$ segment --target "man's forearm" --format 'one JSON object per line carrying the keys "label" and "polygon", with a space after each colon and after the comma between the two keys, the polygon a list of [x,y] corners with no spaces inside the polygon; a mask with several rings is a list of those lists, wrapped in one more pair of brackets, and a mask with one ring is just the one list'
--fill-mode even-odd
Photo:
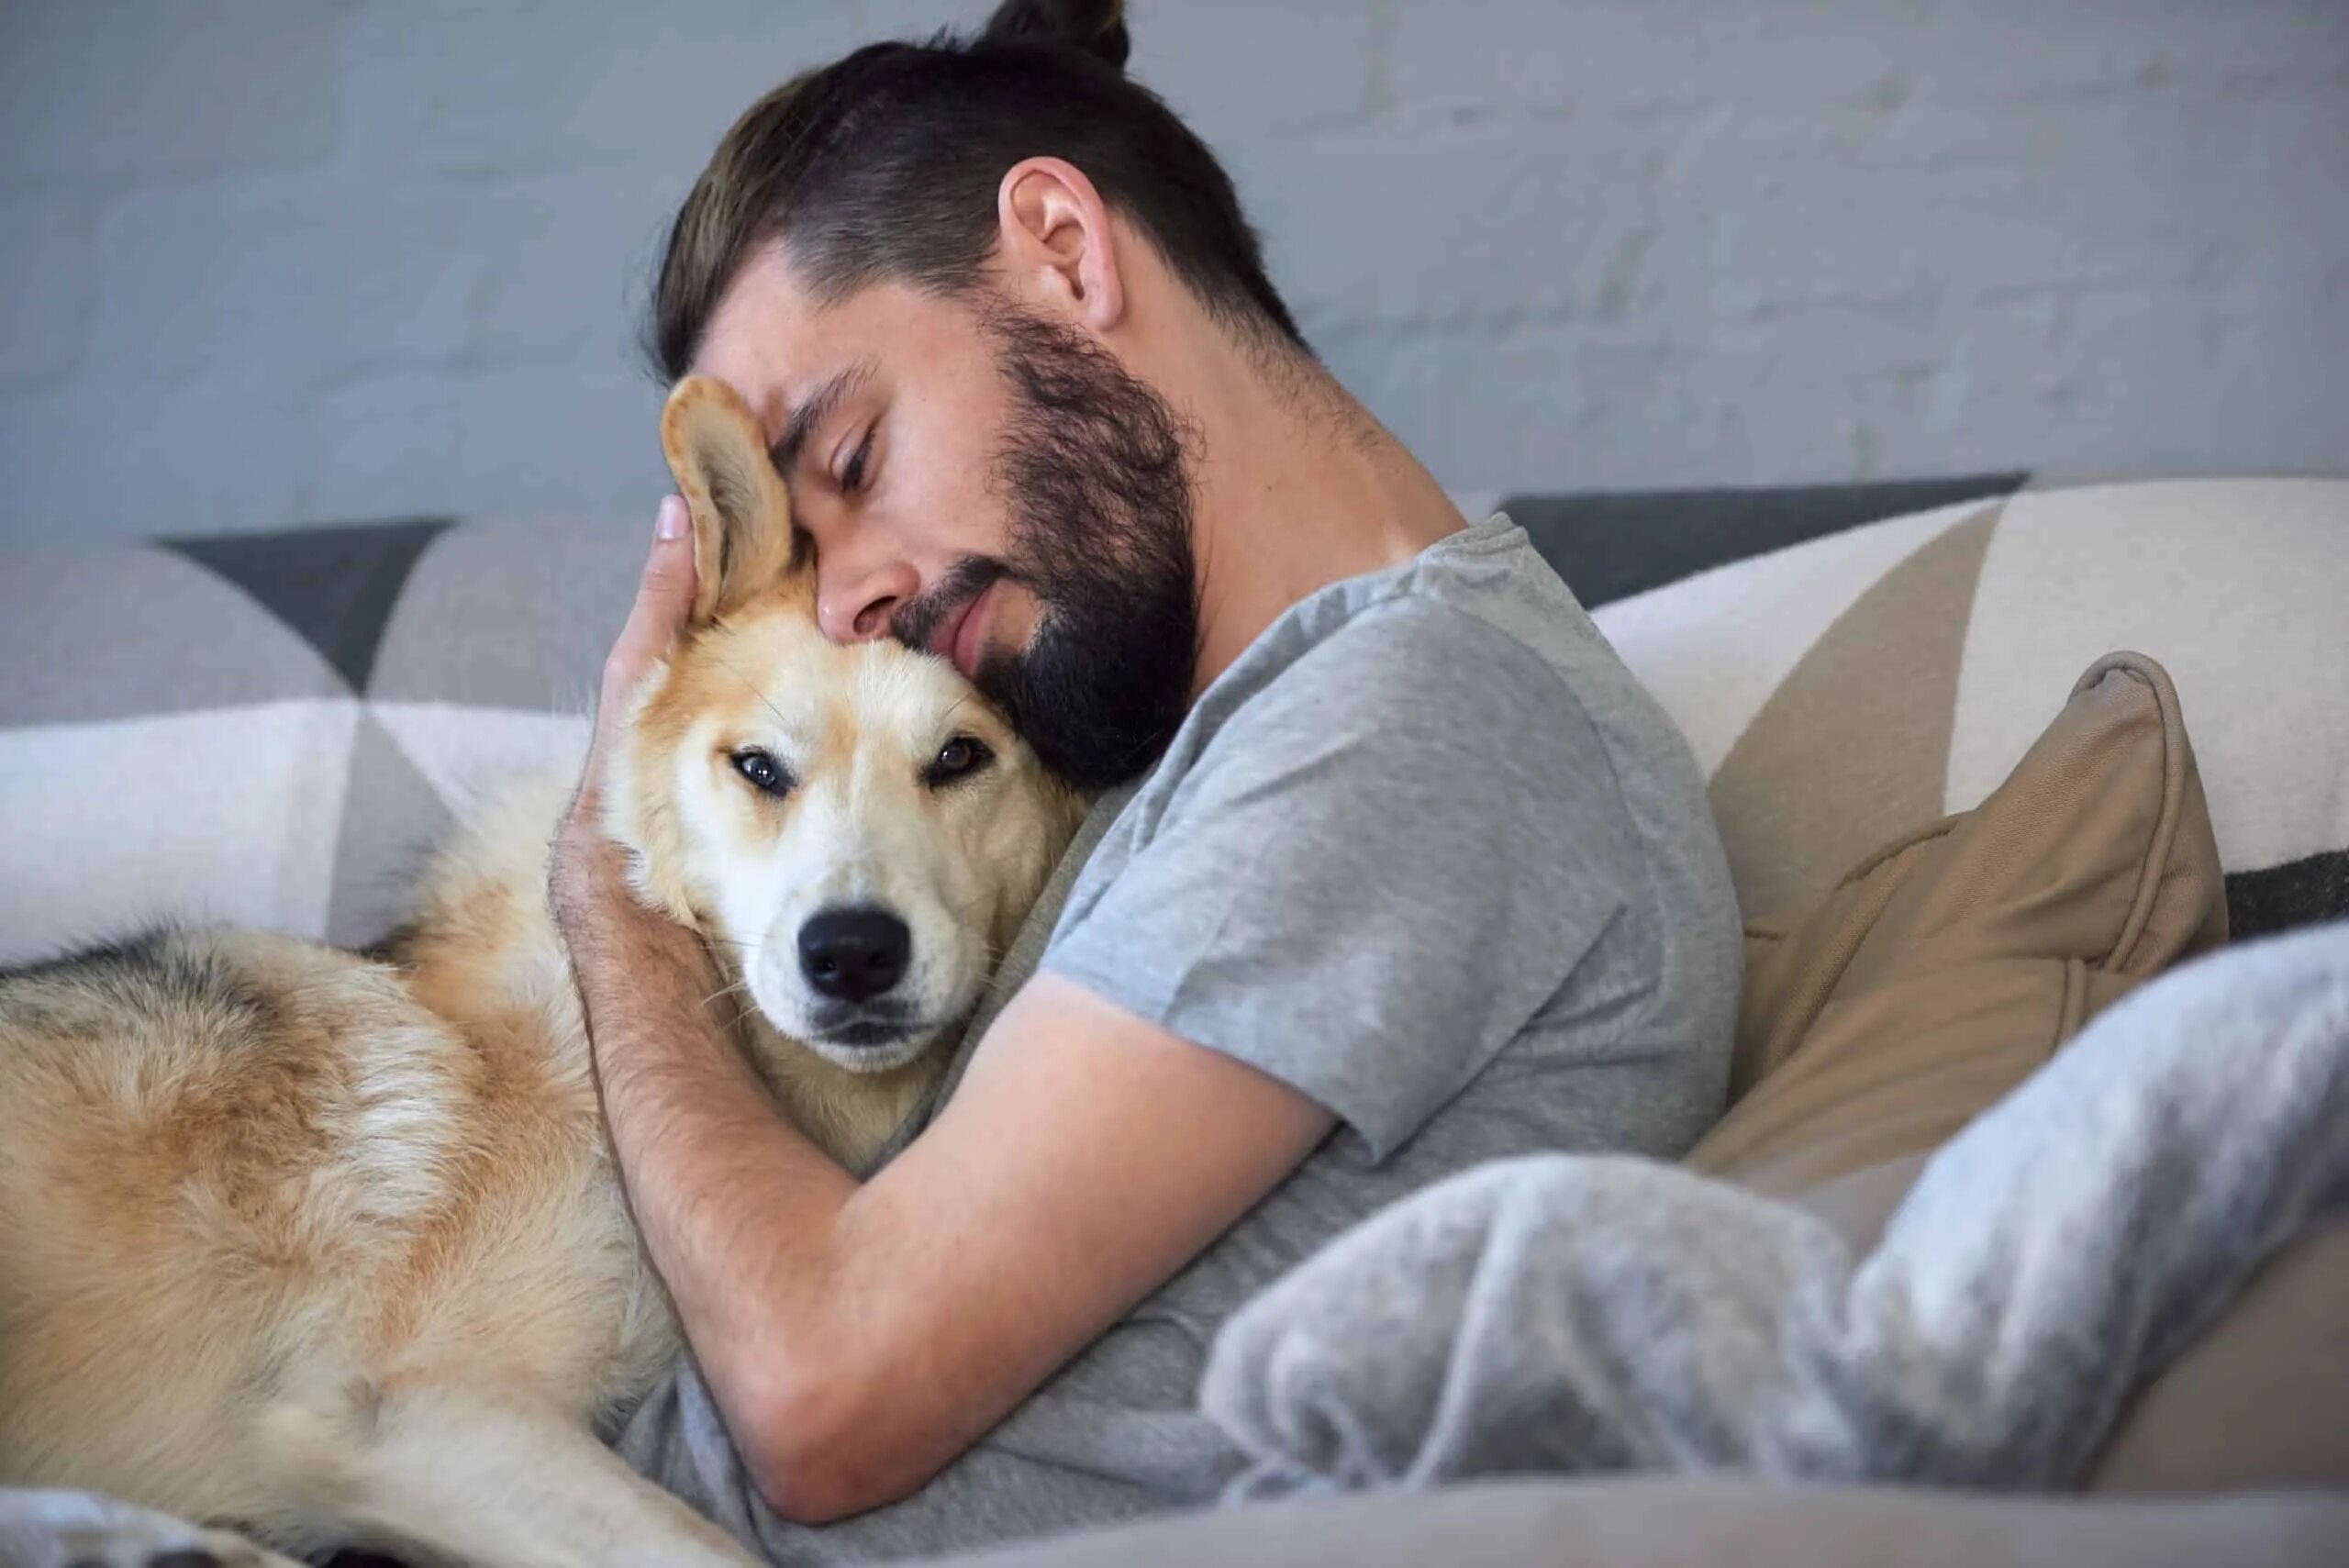
{"label": "man's forearm", "polygon": [[1333,1116],[1300,1092],[1049,976],[1024,988],[995,1025],[1001,1049],[980,1048],[947,1110],[884,1172],[860,1186],[784,1120],[729,1039],[712,1024],[703,1000],[719,985],[696,940],[632,907],[614,866],[594,897],[577,894],[596,878],[559,871],[574,962],[583,982],[608,1121],[640,1227],[751,1479],[779,1515],[802,1523],[823,1523],[896,1499],[928,1481],[1270,1190],[1329,1133]]}
{"label": "man's forearm", "polygon": [[815,1318],[825,1304],[837,1221],[857,1184],[787,1122],[713,1014],[708,997],[719,985],[695,934],[640,908],[621,885],[616,856],[607,851],[565,904],[562,921],[580,984],[607,1124],[639,1229],[738,1441],[748,1447],[778,1408],[796,1402],[784,1392],[807,1372],[789,1362],[792,1350],[825,1342]]}

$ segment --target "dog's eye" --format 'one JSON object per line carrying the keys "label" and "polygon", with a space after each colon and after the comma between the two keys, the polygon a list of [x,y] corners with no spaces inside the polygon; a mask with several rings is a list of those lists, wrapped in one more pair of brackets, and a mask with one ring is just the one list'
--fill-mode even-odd
{"label": "dog's eye", "polygon": [[778,796],[786,795],[794,783],[787,771],[770,752],[755,748],[746,748],[732,754],[731,761],[737,771],[756,788],[768,795]]}
{"label": "dog's eye", "polygon": [[955,737],[945,744],[925,772],[925,782],[932,787],[937,787],[976,773],[994,760],[994,754],[985,742],[973,737]]}

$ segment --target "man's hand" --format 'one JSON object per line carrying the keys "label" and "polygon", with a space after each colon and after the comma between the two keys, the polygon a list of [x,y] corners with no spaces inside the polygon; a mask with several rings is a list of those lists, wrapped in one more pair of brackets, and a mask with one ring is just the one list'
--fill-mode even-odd
{"label": "man's hand", "polygon": [[657,513],[655,537],[631,609],[605,665],[590,744],[578,789],[558,833],[551,869],[550,899],[566,940],[575,944],[607,910],[609,898],[621,888],[618,851],[601,834],[598,815],[600,783],[630,696],[653,664],[667,654],[683,627],[696,588],[690,518],[684,500],[674,495],[664,498]]}

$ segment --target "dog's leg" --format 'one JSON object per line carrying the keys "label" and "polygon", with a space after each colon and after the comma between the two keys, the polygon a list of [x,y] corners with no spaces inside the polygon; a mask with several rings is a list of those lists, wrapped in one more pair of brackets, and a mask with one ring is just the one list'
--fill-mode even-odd
{"label": "dog's leg", "polygon": [[299,1504],[306,1529],[323,1528],[346,1544],[476,1568],[755,1568],[756,1562],[722,1529],[628,1467],[584,1429],[552,1413],[454,1391],[422,1388],[383,1398],[351,1420],[299,1416],[279,1430],[305,1477]]}

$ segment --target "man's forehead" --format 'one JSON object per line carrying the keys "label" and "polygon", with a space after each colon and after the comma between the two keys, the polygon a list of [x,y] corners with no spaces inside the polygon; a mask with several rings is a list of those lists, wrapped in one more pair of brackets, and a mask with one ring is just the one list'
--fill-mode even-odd
{"label": "man's forehead", "polygon": [[767,251],[746,264],[721,297],[687,373],[723,381],[745,401],[772,441],[780,433],[792,408],[843,369],[852,356],[841,341],[838,308],[812,299],[796,283],[778,254]]}
{"label": "man's forehead", "polygon": [[819,296],[802,286],[778,255],[767,255],[747,265],[719,303],[689,371],[720,379],[732,387],[759,419],[770,441],[779,441],[796,411],[841,382],[873,378],[887,364],[903,364],[937,353],[943,335],[967,326],[953,306],[892,279],[871,282],[837,299]]}

